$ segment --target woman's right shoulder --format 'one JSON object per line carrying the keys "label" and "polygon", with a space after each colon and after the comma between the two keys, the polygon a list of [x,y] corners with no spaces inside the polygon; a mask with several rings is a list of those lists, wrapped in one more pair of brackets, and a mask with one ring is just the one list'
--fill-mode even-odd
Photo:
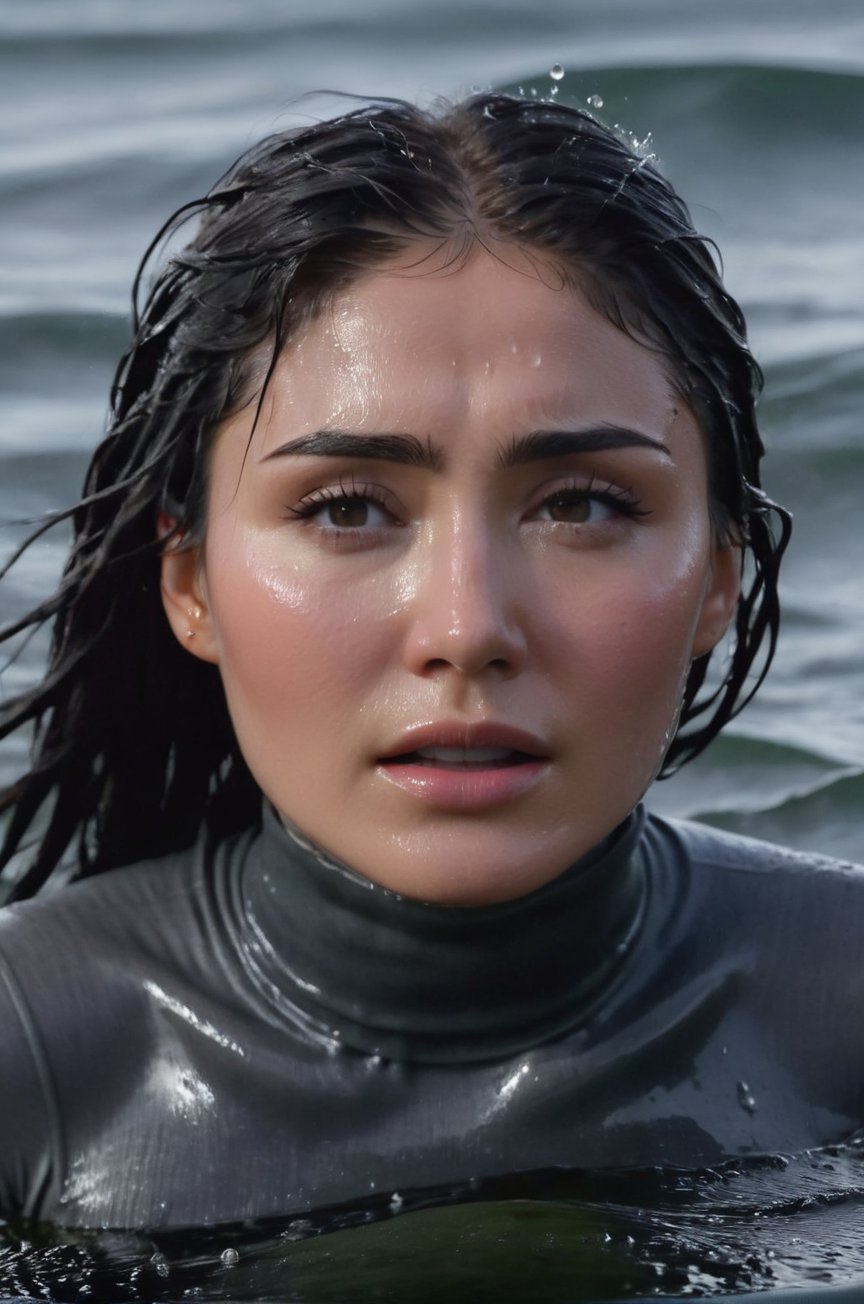
{"label": "woman's right shoulder", "polygon": [[93,878],[44,892],[33,899],[0,907],[0,1210],[32,1214],[38,1209],[40,1182],[53,1186],[62,1181],[66,1166],[63,1119],[57,1087],[104,1063],[112,1040],[117,1037],[120,1010],[135,1014],[126,980],[135,951],[148,932],[155,938],[158,911],[183,898],[194,880],[189,857],[175,857],[108,872]]}
{"label": "woman's right shoulder", "polygon": [[156,859],[108,871],[40,893],[34,898],[0,907],[0,962],[30,1005],[43,1009],[89,999],[94,990],[103,999],[112,986],[123,986],[124,974],[139,961],[175,963],[183,951],[179,941],[184,935],[189,939],[203,927],[219,927],[219,909],[213,902],[214,859],[219,859],[203,838],[191,847]]}
{"label": "woman's right shoulder", "polygon": [[3,906],[0,910],[0,953],[38,950],[44,950],[49,940],[73,943],[73,932],[79,943],[83,940],[81,932],[116,936],[125,925],[132,925],[143,914],[161,913],[169,903],[194,892],[200,879],[197,846],[174,854],[112,870],[64,885],[44,889],[35,897]]}

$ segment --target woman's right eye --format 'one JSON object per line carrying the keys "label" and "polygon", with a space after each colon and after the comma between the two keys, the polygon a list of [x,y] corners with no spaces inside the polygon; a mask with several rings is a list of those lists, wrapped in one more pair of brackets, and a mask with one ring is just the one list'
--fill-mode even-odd
{"label": "woman's right eye", "polygon": [[320,524],[323,517],[328,525],[336,528],[357,529],[370,526],[374,528],[387,523],[389,516],[381,506],[364,497],[358,495],[331,500],[321,505],[317,514]]}
{"label": "woman's right eye", "polygon": [[297,506],[288,509],[292,516],[312,523],[318,528],[330,532],[369,532],[395,524],[395,518],[376,493],[354,488],[347,490],[341,489],[325,489],[306,496]]}

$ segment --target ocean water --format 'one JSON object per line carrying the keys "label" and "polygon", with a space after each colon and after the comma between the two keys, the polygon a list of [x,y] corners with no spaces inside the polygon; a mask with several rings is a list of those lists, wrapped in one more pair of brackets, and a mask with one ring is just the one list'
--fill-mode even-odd
{"label": "ocean water", "polygon": [[[644,141],[688,200],[698,226],[720,244],[729,287],[744,305],[766,382],[762,411],[768,491],[793,509],[796,523],[782,588],[785,622],[775,665],[758,698],[701,760],[655,790],[654,807],[804,848],[864,861],[864,402],[864,16],[860,0],[723,0],[546,0],[539,8],[520,0],[367,0],[147,0],[0,0],[0,552],[9,552],[29,521],[72,501],[105,416],[108,381],[128,331],[128,292],[138,258],[160,222],[177,204],[206,188],[244,147],[266,133],[331,111],[334,91],[429,100],[492,85],[598,104],[594,111]],[[60,531],[31,550],[0,587],[0,623],[48,592],[61,565],[65,541]],[[864,1271],[859,1249],[811,1274],[760,1280],[759,1285],[841,1284]],[[0,695],[16,692],[37,674],[44,641],[36,638],[0,676]],[[0,744],[0,783],[11,778],[24,758],[24,739]],[[793,1201],[800,1186],[787,1176],[784,1199]],[[556,62],[566,70],[560,83],[548,75]],[[700,1294],[695,1276],[678,1293]],[[654,1293],[671,1285],[659,1274]]]}

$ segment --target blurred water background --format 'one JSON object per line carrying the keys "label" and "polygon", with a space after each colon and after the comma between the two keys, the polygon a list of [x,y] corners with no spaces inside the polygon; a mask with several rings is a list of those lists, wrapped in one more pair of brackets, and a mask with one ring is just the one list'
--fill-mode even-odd
{"label": "blurred water background", "polygon": [[[21,523],[73,501],[104,420],[109,379],[128,332],[128,291],[138,258],[162,219],[178,204],[207,188],[241,150],[264,134],[331,111],[333,99],[297,100],[319,89],[430,100],[493,85],[587,104],[651,149],[690,203],[698,227],[718,239],[731,291],[743,302],[767,382],[761,417],[770,454],[766,477],[770,492],[793,508],[797,524],[783,584],[785,623],[775,666],[758,699],[702,760],[656,790],[655,807],[796,845],[864,861],[864,751],[864,372],[864,9],[855,0],[543,0],[437,0],[244,0],[0,0],[0,548],[6,554],[22,534]],[[66,539],[60,530],[34,547],[1,586],[0,622],[47,593],[59,571]],[[1,676],[0,693],[9,696],[37,674],[43,647],[37,638]],[[790,1269],[778,1283],[845,1280],[840,1266]],[[10,779],[25,754],[23,739],[0,746],[0,782]],[[680,1292],[698,1295],[698,1280],[685,1274]]]}
{"label": "blurred water background", "polygon": [[[428,100],[492,84],[594,104],[597,113],[648,144],[691,205],[697,225],[721,244],[729,286],[748,312],[753,343],[768,380],[761,415],[770,452],[768,488],[795,510],[796,530],[783,585],[786,619],[776,664],[758,699],[702,761],[656,791],[654,806],[800,846],[864,861],[864,534],[860,522],[864,488],[864,238],[864,17],[859,0],[723,0],[548,0],[536,7],[521,0],[366,0],[147,0],[0,0],[0,546],[5,554],[21,532],[13,523],[70,503],[104,421],[109,376],[128,335],[128,290],[138,258],[160,222],[176,205],[206,188],[244,147],[267,133],[332,109],[327,96],[297,103],[306,93],[322,89]],[[60,531],[35,548],[0,588],[0,621],[50,589],[66,543]],[[36,639],[0,680],[0,691],[10,695],[35,674],[43,645]],[[24,739],[0,748],[0,781],[8,779],[23,757]],[[548,75],[556,62],[565,70],[560,82]]]}

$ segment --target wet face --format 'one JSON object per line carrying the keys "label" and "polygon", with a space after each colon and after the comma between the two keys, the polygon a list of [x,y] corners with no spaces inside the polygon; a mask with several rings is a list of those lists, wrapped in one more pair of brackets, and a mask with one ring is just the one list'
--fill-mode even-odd
{"label": "wet face", "polygon": [[162,573],[166,611],[187,650],[219,665],[239,745],[262,790],[280,812],[322,847],[372,880],[413,898],[470,905],[515,898],[551,880],[623,821],[655,775],[674,726],[690,659],[709,650],[725,629],[737,596],[738,554],[711,535],[703,443],[692,414],[673,393],[661,359],[596,313],[576,290],[553,288],[516,249],[507,251],[508,266],[483,252],[445,273],[406,256],[343,291],[279,360],[253,433],[255,404],[224,423],[214,443],[207,537],[201,552],[168,552]]}

